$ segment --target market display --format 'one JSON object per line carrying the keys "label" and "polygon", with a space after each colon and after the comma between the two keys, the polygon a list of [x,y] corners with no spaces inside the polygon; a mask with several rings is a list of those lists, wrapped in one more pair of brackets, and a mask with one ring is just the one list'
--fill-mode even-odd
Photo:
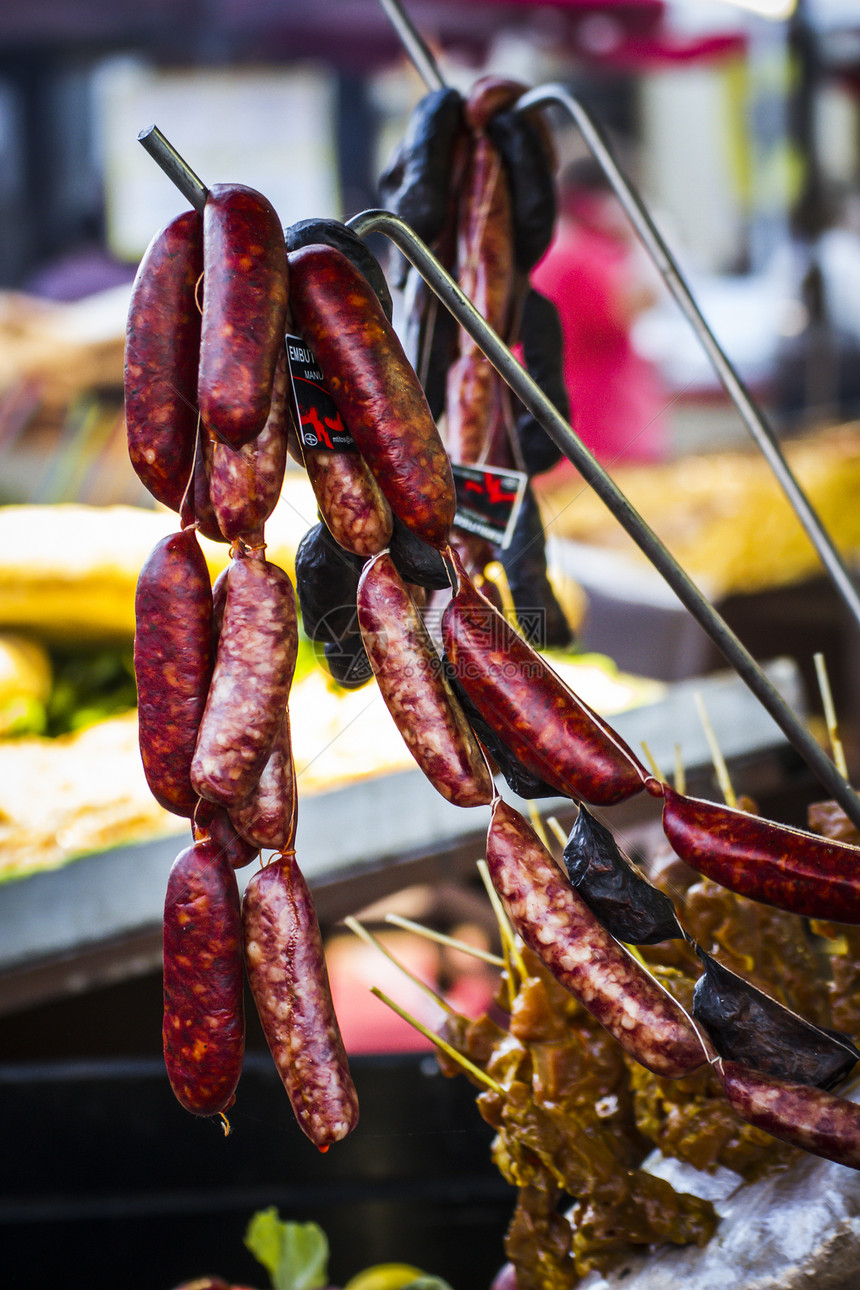
{"label": "market display", "polygon": [[[378,266],[330,221],[308,221],[285,233],[265,198],[239,185],[211,189],[204,210],[159,233],[141,266],[130,313],[127,376],[130,456],[144,484],[181,519],[143,566],[138,587],[135,658],[143,765],[155,800],[191,823],[192,839],[171,870],[164,913],[164,1053],[177,1100],[194,1115],[226,1114],[235,1099],[242,1063],[244,974],[298,1124],[322,1152],[356,1129],[359,1108],[332,1001],[314,901],[294,854],[298,800],[289,715],[300,617],[331,675],[348,689],[374,680],[409,753],[434,789],[458,807],[489,806],[486,871],[528,956],[507,1000],[511,1029],[450,1019],[448,1028],[490,1078],[481,1109],[497,1130],[496,1159],[519,1193],[507,1246],[520,1290],[569,1286],[590,1267],[603,1267],[625,1243],[707,1242],[717,1221],[706,1203],[676,1193],[639,1169],[647,1112],[631,1115],[631,1095],[674,1084],[678,1103],[696,1086],[724,1136],[710,1157],[757,1162],[772,1139],[860,1170],[860,1112],[837,1092],[860,1056],[848,1036],[810,1020],[720,964],[682,928],[668,894],[640,875],[585,806],[612,807],[643,791],[662,800],[663,833],[676,854],[735,898],[749,897],[787,915],[857,924],[855,869],[860,849],[687,797],[650,772],[610,725],[580,699],[525,636],[526,609],[540,609],[540,644],[568,642],[571,634],[549,582],[539,507],[527,478],[510,543],[500,546],[460,523],[456,470],[479,465],[531,475],[553,461],[535,427],[514,415],[507,387],[475,344],[437,315],[416,283],[414,364],[394,330]],[[488,78],[464,100],[446,90],[423,101],[385,183],[394,209],[409,215],[498,333],[513,345],[528,318],[536,328],[522,348],[527,365],[555,322],[526,289],[526,276],[551,234],[554,208],[535,198],[552,189],[552,155],[541,121],[511,113],[524,87]],[[288,454],[306,470],[321,517],[299,544],[293,579],[266,555],[265,526],[280,493]],[[496,772],[525,797],[559,794],[582,807],[561,864],[492,783]],[[179,354],[194,373],[199,417],[185,419],[177,451],[185,479],[181,492],[159,458],[173,450],[156,392]],[[229,545],[229,562],[213,587],[196,532]],[[306,410],[295,388],[304,379],[325,391],[333,411]],[[433,593],[445,591],[440,650],[424,615]],[[240,907],[235,872],[264,850],[274,852],[251,878]],[[152,331],[171,332],[175,317],[184,350],[152,345]],[[584,1058],[597,1052],[607,1087],[596,1091]],[[488,568],[497,560],[508,575],[501,593]],[[559,384],[552,360],[540,373],[547,388]],[[636,945],[668,956],[660,971]],[[197,237],[203,250],[200,273],[191,283]],[[571,1217],[558,1212],[563,1194],[576,1198]],[[500,608],[511,597],[519,629]]]}

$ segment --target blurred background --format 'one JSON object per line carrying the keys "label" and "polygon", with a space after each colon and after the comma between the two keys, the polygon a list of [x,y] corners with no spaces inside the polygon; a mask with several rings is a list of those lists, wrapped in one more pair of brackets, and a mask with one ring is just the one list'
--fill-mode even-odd
{"label": "blurred background", "polygon": [[[380,204],[379,180],[425,88],[378,0],[0,0],[0,881],[0,1029],[10,1169],[0,1215],[9,1234],[14,1287],[49,1283],[20,1271],[46,1220],[84,1263],[94,1240],[118,1259],[130,1247],[141,1266],[121,1284],[167,1290],[171,1278],[206,1272],[208,1251],[230,1263],[249,1209],[279,1198],[294,1211],[344,1222],[338,1239],[382,1258],[399,1223],[403,1255],[434,1248],[436,1201],[469,1244],[481,1204],[488,1234],[480,1265],[457,1285],[482,1285],[496,1264],[510,1199],[490,1168],[471,1088],[441,1089],[426,1043],[368,995],[388,970],[339,921],[357,910],[379,925],[392,909],[494,951],[498,932],[473,867],[481,839],[427,804],[398,734],[366,695],[336,693],[306,651],[291,701],[308,863],[350,1051],[358,1057],[418,1055],[417,1061],[363,1076],[373,1148],[348,1148],[340,1181],[300,1154],[307,1145],[278,1121],[283,1108],[260,1033],[249,1029],[249,1113],[242,1112],[235,1174],[171,1100],[160,1061],[160,901],[182,822],[155,808],[139,767],[132,658],[134,584],[144,557],[176,520],[155,506],[129,464],[123,414],[123,346],[131,281],[150,238],[187,204],[137,141],[155,123],[206,184],[239,181],[265,193],[285,225],[313,217],[345,218]],[[484,73],[567,87],[608,133],[720,343],[782,442],[794,470],[853,570],[860,556],[860,11],[850,0],[408,0],[408,11],[450,84],[465,92]],[[803,715],[822,716],[813,655],[825,654],[851,769],[856,774],[860,697],[855,630],[676,302],[627,230],[630,351],[651,382],[660,442],[640,459],[633,447],[653,421],[632,422],[623,446],[603,453],[608,470],[760,661],[789,660],[791,701]],[[656,725],[634,726],[667,756],[682,737],[691,780],[714,792],[712,775],[685,686],[726,664],[580,479],[564,467],[537,481],[554,582],[576,629],[577,689],[610,719],[652,702]],[[724,709],[723,735],[766,814],[801,824],[816,787],[772,731],[760,737],[752,703]],[[487,1006],[498,970],[388,930],[389,945],[466,1011]],[[266,530],[275,557],[290,571],[298,540],[316,517],[298,470],[289,471],[287,500]],[[587,152],[570,121],[552,117],[561,177]],[[440,1176],[439,1197],[424,1197],[427,1247],[418,1241],[416,1164]],[[416,1098],[452,1132],[415,1145]],[[112,1194],[118,1122],[130,1137],[120,1196]],[[481,1158],[469,1206],[446,1185]],[[635,850],[655,822],[631,813],[620,820]],[[227,561],[226,547],[205,546],[213,576]],[[161,1233],[173,1261],[145,1264]],[[15,1170],[25,1170],[28,1201],[17,1201]],[[187,1178],[180,1168],[184,1149],[198,1161]],[[63,1152],[55,1185],[44,1182]]]}

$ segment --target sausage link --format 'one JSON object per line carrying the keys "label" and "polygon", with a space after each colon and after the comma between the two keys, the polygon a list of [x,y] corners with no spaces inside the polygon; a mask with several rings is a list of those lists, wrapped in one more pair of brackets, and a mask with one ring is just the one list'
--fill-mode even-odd
{"label": "sausage link", "polygon": [[445,653],[459,681],[486,722],[493,727],[522,764],[537,777],[555,786],[561,795],[578,797],[593,805],[612,805],[641,791],[649,774],[619,735],[568,688],[565,683],[470,582],[456,553],[451,556],[457,576],[457,590],[443,613],[442,628]]}
{"label": "sausage link", "polygon": [[240,898],[234,872],[225,856],[209,840],[199,840],[178,855],[168,877],[163,920],[164,960],[163,1048],[169,1080],[179,1102],[193,1114],[210,1115],[224,1111],[233,1103],[244,1056],[243,958]]}
{"label": "sausage link", "polygon": [[177,216],[153,238],[139,265],[132,289],[126,331],[124,370],[125,415],[129,456],[135,471],[149,492],[159,501],[178,513],[192,472],[197,422],[197,374],[201,327],[200,312],[195,299],[195,287],[203,271],[202,220],[195,210]]}
{"label": "sausage link", "polygon": [[420,613],[388,554],[383,554],[370,561],[362,573],[357,592],[358,620],[362,638],[383,698],[412,756],[432,784],[446,799],[460,806],[488,805],[495,792],[484,755],[449,684]]}
{"label": "sausage link", "polygon": [[312,642],[337,642],[357,632],[356,592],[363,565],[361,559],[343,550],[336,542],[325,523],[319,522],[306,532],[298,544],[295,557],[295,582],[303,630]]}
{"label": "sausage link", "polygon": [[304,448],[304,462],[320,514],[335,541],[344,549],[360,557],[368,557],[385,550],[391,538],[393,519],[391,509],[380,487],[361,455],[356,452],[334,452]]}
{"label": "sausage link", "polygon": [[211,504],[220,532],[231,542],[241,540],[252,546],[262,543],[264,526],[279,500],[286,468],[287,444],[286,409],[289,387],[285,349],[282,345],[275,370],[269,414],[263,430],[252,440],[236,450],[218,439],[206,439],[206,458]]}
{"label": "sausage link", "polygon": [[705,1064],[706,1056],[702,1043],[675,1001],[600,924],[523,818],[499,798],[494,805],[487,846],[487,865],[494,886],[504,903],[517,932],[559,982],[576,997],[636,1061],[657,1075],[673,1079],[688,1075]]}
{"label": "sausage link", "polygon": [[243,900],[246,971],[264,1034],[302,1131],[322,1150],[349,1134],[358,1121],[358,1102],[331,997],[321,935],[310,891],[293,854],[276,858],[251,877]]}
{"label": "sausage link", "polygon": [[733,892],[765,904],[806,917],[849,924],[860,924],[860,848],[779,824],[737,809],[681,795],[669,786],[652,779],[646,785],[653,794],[663,796],[662,828],[674,852],[695,870]]}
{"label": "sausage link", "polygon": [[243,801],[252,792],[266,763],[279,730],[294,671],[298,646],[297,615],[293,587],[286,573],[276,565],[262,558],[239,555],[231,561],[227,576],[226,595],[213,673],[191,766],[191,780],[199,795],[229,808]]}
{"label": "sausage link", "polygon": [[139,745],[146,779],[154,797],[164,808],[180,816],[193,817],[198,796],[191,782],[190,769],[213,666],[212,599],[209,571],[194,530],[187,529],[161,539],[143,565],[136,586],[134,664],[138,696]]}
{"label": "sausage link", "polygon": [[289,715],[285,708],[280,728],[271,752],[257,784],[249,797],[230,811],[230,817],[239,834],[257,849],[270,849],[280,852],[292,849],[295,838],[297,811],[296,778],[291,742]]}
{"label": "sausage link", "polygon": [[825,1090],[791,1082],[750,1070],[736,1063],[725,1061],[716,1064],[730,1106],[742,1119],[787,1144],[854,1169],[860,1169],[860,1107],[854,1102]]}
{"label": "sausage link", "polygon": [[198,377],[198,402],[201,415],[209,433],[237,449],[261,433],[269,413],[276,364],[283,345],[288,292],[285,238],[276,213],[265,197],[244,185],[222,184],[211,187],[203,212],[204,290]]}
{"label": "sausage link", "polygon": [[193,831],[196,840],[208,839],[217,852],[225,857],[234,870],[245,867],[259,855],[259,847],[248,841],[237,832],[226,809],[200,798],[195,813]]}
{"label": "sausage link", "polygon": [[434,546],[444,546],[454,517],[456,500],[450,464],[423,391],[398,338],[367,281],[344,255],[330,246],[311,245],[289,254],[290,302],[296,326],[313,351],[335,404],[394,512],[405,524]]}

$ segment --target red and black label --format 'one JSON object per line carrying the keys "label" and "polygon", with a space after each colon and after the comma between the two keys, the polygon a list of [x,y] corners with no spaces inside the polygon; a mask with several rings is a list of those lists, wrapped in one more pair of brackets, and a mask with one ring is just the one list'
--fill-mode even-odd
{"label": "red and black label", "polygon": [[300,337],[286,335],[287,354],[301,443],[306,448],[330,451],[356,451],[356,446],[331,397],[313,352]]}
{"label": "red and black label", "polygon": [[457,502],[455,521],[457,527],[485,538],[503,550],[509,545],[528,479],[527,473],[506,469],[452,463]]}

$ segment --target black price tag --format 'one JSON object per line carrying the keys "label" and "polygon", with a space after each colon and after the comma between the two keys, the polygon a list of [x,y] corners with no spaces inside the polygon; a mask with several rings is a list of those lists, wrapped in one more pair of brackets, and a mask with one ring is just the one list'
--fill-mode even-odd
{"label": "black price tag", "polygon": [[329,451],[356,451],[356,446],[335,405],[327,388],[313,352],[300,337],[286,335],[288,362],[301,442],[304,447]]}
{"label": "black price tag", "polygon": [[457,502],[455,524],[463,530],[483,537],[504,550],[509,545],[529,476],[523,472],[486,466],[475,466],[452,463]]}

